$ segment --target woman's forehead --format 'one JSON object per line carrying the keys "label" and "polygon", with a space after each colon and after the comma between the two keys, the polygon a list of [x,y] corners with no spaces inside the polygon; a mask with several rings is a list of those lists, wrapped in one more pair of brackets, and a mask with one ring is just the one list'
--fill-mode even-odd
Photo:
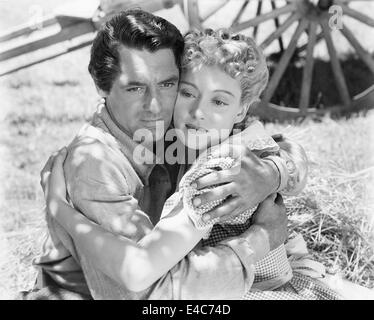
{"label": "woman's forehead", "polygon": [[221,90],[226,90],[233,91],[234,94],[241,93],[240,81],[233,78],[219,67],[214,65],[215,66],[208,66],[204,65],[197,69],[183,69],[181,77],[181,83],[193,84],[200,89],[208,89],[212,91]]}

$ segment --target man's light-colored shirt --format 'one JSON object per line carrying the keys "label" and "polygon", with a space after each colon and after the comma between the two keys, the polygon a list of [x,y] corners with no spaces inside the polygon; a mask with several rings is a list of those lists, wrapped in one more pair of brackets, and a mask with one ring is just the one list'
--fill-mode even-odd
{"label": "man's light-colored shirt", "polygon": [[[169,172],[165,165],[139,164],[133,161],[132,153],[136,145],[134,141],[117,127],[110,117],[106,109],[102,108],[95,114],[91,123],[83,127],[68,148],[68,155],[64,166],[69,197],[74,207],[86,216],[109,230],[120,234],[134,241],[138,241],[152,229],[155,222],[159,220],[165,200],[173,192]],[[53,220],[47,216],[50,234],[45,244],[43,255],[35,262],[61,286],[78,292],[87,293],[86,280],[90,292],[94,299],[239,299],[246,291],[253,280],[253,260],[255,254],[249,246],[240,239],[227,240],[214,247],[196,249],[191,252],[151,287],[143,292],[136,293],[120,286],[95,267],[95,263],[79,251],[68,234]],[[123,225],[119,226],[108,223],[110,215],[122,216]],[[81,277],[80,267],[82,268],[85,278]]]}
{"label": "man's light-colored shirt", "polygon": [[[106,229],[137,242],[151,230],[160,217],[164,203],[170,194],[174,191],[172,170],[164,165],[140,164],[134,161],[132,154],[137,144],[113,122],[105,107],[101,107],[95,114],[91,123],[84,126],[69,146],[67,158],[65,162],[65,171],[68,193],[71,202],[77,210]],[[47,215],[49,234],[44,246],[43,253],[35,263],[43,269],[41,274],[47,275],[64,288],[83,293],[90,293],[94,299],[240,299],[252,284],[254,275],[255,253],[248,242],[240,238],[226,240],[213,247],[196,248],[147,290],[139,293],[132,292],[126,288],[122,287],[95,267],[95,263],[77,249],[70,236],[51,218]],[[281,184],[285,185],[285,164],[276,162],[283,176]],[[113,223],[112,215],[121,216],[121,224]]]}

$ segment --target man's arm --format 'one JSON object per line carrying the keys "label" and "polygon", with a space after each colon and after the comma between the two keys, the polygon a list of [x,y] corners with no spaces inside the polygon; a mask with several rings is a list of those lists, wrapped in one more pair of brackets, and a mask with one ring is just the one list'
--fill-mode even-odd
{"label": "man's arm", "polygon": [[[181,298],[186,297],[215,298],[240,298],[251,283],[253,278],[253,265],[260,255],[267,253],[266,241],[257,241],[262,247],[254,248],[245,241],[232,240],[223,243],[215,248],[203,249],[197,249],[187,256],[153,286],[146,296],[158,298],[165,294]],[[68,181],[70,197],[75,206],[85,215],[94,221],[104,226],[105,229],[116,232],[121,231],[121,236],[126,236],[126,240],[138,241],[147,234],[152,227],[147,215],[138,208],[134,210],[135,199],[131,196],[125,173],[116,164],[115,157],[109,155],[107,161],[99,161],[87,157],[93,156],[91,152],[86,154],[86,158],[77,166],[69,167],[69,163],[78,163],[71,158],[65,165],[65,174]],[[213,292],[209,289],[213,281],[220,289]],[[107,232],[105,236],[113,239],[117,237]],[[196,291],[196,287],[201,287],[200,292]],[[112,219],[116,216],[120,219]],[[101,253],[106,252],[102,248]],[[217,280],[217,274],[221,275]],[[183,254],[186,255],[190,249]],[[111,221],[116,221],[115,225]],[[262,235],[257,235],[258,239]]]}
{"label": "man's arm", "polygon": [[[106,231],[101,227],[80,214],[65,202],[60,202],[55,206],[49,205],[50,210],[72,236],[80,253],[94,262],[95,267],[111,278],[122,287],[137,292],[145,290],[156,282],[160,277],[163,288],[158,288],[165,292],[165,286],[171,290],[174,298],[198,297],[205,298],[217,298],[217,294],[222,298],[239,298],[250,288],[254,275],[254,266],[256,262],[263,258],[270,249],[270,243],[266,233],[262,228],[252,228],[238,238],[223,241],[215,248],[196,249],[184,257],[191,248],[187,245],[192,242],[196,243],[203,236],[196,237],[197,230],[189,231],[194,226],[191,222],[187,225],[178,221],[189,217],[180,213],[164,219],[157,224],[154,230],[137,243],[128,239]],[[212,274],[220,277],[215,287],[220,288],[224,287],[226,291],[218,290],[212,290]],[[163,269],[156,278],[152,278],[152,271],[160,269],[160,264]],[[237,255],[234,261],[230,261],[231,256],[233,252]],[[226,266],[222,267],[222,261]],[[237,264],[235,260],[239,260]]]}

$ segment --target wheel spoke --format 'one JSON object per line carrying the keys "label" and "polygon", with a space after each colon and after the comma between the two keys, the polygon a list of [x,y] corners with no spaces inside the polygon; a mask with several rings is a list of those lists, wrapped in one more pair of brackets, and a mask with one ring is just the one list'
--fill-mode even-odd
{"label": "wheel spoke", "polygon": [[273,75],[272,76],[266,91],[263,99],[263,103],[267,104],[270,100],[274,93],[282,76],[285,71],[290,60],[296,48],[298,39],[299,39],[302,33],[308,25],[308,20],[302,19],[299,24],[296,30],[291,39],[287,49],[283,54]]}
{"label": "wheel spoke", "polygon": [[198,5],[198,1],[196,0],[184,0],[185,11],[187,14],[187,19],[189,23],[190,27],[191,30],[194,26],[194,28],[201,29],[203,28],[202,25],[200,18]]}
{"label": "wheel spoke", "polygon": [[314,21],[312,21],[309,26],[309,39],[307,47],[307,52],[306,61],[303,72],[303,76],[301,93],[300,100],[300,112],[304,115],[306,115],[309,102],[310,98],[310,94],[312,82],[314,63],[313,53],[316,42],[316,37],[317,23]]}
{"label": "wheel spoke", "polygon": [[[257,16],[259,16],[261,14],[262,8],[262,1],[259,1],[258,4],[256,15]],[[255,39],[257,38],[258,26],[257,24],[254,28],[253,33],[253,38]]]}
{"label": "wheel spoke", "polygon": [[374,27],[374,20],[368,16],[358,11],[353,9],[343,3],[339,5],[342,7],[343,11],[343,13],[370,26]]}
{"label": "wheel spoke", "polygon": [[236,32],[255,26],[261,23],[270,19],[272,19],[280,15],[287,13],[292,12],[296,9],[296,5],[293,3],[285,6],[272,11],[266,13],[249,20],[236,25],[232,27],[233,31]]}
{"label": "wheel spoke", "polygon": [[[278,39],[280,49],[283,53],[284,49],[283,42],[281,35]],[[278,17],[275,17],[274,20],[276,29],[280,28],[279,27],[279,21]],[[271,0],[271,2],[272,10],[276,10],[277,8],[274,0]]]}
{"label": "wheel spoke", "polygon": [[374,61],[370,54],[363,48],[350,29],[345,26],[344,24],[342,29],[340,29],[341,32],[349,42],[355,50],[362,61],[366,64],[373,74],[374,74]]}
{"label": "wheel spoke", "polygon": [[[305,44],[296,49],[296,53],[299,54],[308,48],[307,47],[308,44]],[[323,36],[323,32],[320,32],[316,37],[316,43],[318,43],[324,38]]]}
{"label": "wheel spoke", "polygon": [[214,7],[212,10],[202,17],[201,16],[201,20],[205,21],[206,20],[210,18],[212,16],[218,11],[226,5],[230,0],[224,0],[223,3],[221,3]]}
{"label": "wheel spoke", "polygon": [[[249,0],[245,0],[245,1],[242,5],[238,13],[234,19],[231,26],[232,27],[236,25],[237,25],[239,20],[243,14],[246,8],[249,3]],[[263,3],[261,2],[263,1],[259,2],[259,3]]]}
{"label": "wheel spoke", "polygon": [[284,23],[271,34],[262,42],[261,47],[264,49],[270,45],[274,40],[281,36],[281,34],[287,30],[292,24],[300,18],[300,16],[298,12],[294,12],[296,13],[291,14]]}
{"label": "wheel spoke", "polygon": [[343,103],[345,107],[350,107],[350,98],[347,86],[345,80],[343,72],[339,61],[337,55],[332,39],[330,32],[330,28],[329,28],[327,20],[323,20],[320,22],[323,32],[324,36],[328,50],[331,64],[337,87]]}
{"label": "wheel spoke", "polygon": [[337,1],[339,3],[344,3],[342,4],[353,2],[359,2],[357,1],[364,2],[370,2],[373,0],[334,0]]}

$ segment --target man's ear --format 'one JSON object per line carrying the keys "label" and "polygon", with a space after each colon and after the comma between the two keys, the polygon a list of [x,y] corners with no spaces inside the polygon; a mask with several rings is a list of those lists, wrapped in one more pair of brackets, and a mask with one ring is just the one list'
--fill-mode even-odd
{"label": "man's ear", "polygon": [[101,89],[95,85],[97,92],[101,97],[105,98],[110,94],[106,92]]}
{"label": "man's ear", "polygon": [[241,107],[241,109],[237,115],[236,116],[235,123],[239,123],[242,122],[247,114],[249,108],[249,104],[243,104]]}

